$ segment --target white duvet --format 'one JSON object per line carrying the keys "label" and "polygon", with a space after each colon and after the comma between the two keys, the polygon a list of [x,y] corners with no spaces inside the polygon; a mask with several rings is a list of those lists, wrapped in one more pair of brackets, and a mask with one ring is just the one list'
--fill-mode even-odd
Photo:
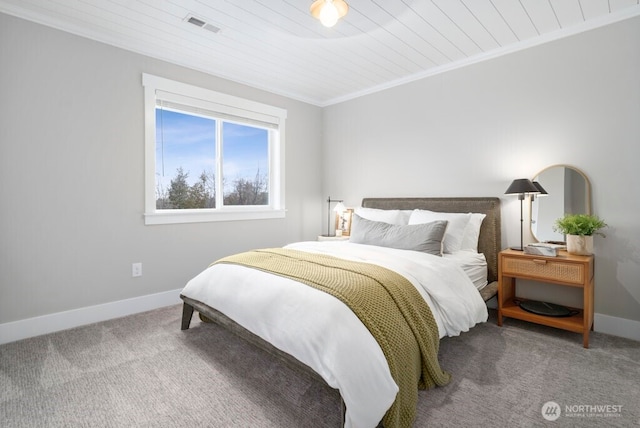
{"label": "white duvet", "polygon": [[[203,303],[223,313],[247,329],[310,367],[324,378],[328,385],[339,390],[346,406],[345,427],[364,428],[376,426],[394,401],[398,388],[391,376],[386,360],[378,344],[370,333],[346,305],[332,296],[309,286],[301,286],[293,280],[236,265],[218,264],[208,268],[190,281],[182,291],[182,295]],[[458,335],[480,322],[486,321],[488,316],[485,303],[469,278],[454,260],[418,252],[342,242],[302,242],[289,245],[285,248],[328,254],[348,259],[377,264],[400,273],[413,284],[431,308],[439,328],[440,337]]]}

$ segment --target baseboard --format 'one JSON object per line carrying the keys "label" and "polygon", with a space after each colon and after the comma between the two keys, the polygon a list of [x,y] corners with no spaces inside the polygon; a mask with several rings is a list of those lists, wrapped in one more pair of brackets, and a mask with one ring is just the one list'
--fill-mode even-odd
{"label": "baseboard", "polygon": [[169,291],[82,308],[6,323],[0,324],[0,344],[2,344],[85,325],[134,314],[172,305],[181,303],[179,296],[181,289]]}
{"label": "baseboard", "polygon": [[[176,304],[181,302],[179,296],[181,289],[159,293],[67,311],[6,323],[0,325],[0,344],[11,342],[93,323],[121,317]],[[640,341],[640,322],[602,314],[594,313],[594,331]]]}
{"label": "baseboard", "polygon": [[594,313],[594,331],[612,335],[640,341],[640,321],[625,319],[602,314]]}

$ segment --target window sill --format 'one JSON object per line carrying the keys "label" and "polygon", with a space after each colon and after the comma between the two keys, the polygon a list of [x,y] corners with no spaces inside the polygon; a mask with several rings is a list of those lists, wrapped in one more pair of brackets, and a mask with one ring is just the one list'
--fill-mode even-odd
{"label": "window sill", "polygon": [[145,213],[145,225],[175,224],[186,223],[214,222],[223,221],[258,220],[266,219],[284,218],[286,209],[278,209],[276,210],[267,210],[217,211],[189,210],[171,211],[163,211],[152,213]]}

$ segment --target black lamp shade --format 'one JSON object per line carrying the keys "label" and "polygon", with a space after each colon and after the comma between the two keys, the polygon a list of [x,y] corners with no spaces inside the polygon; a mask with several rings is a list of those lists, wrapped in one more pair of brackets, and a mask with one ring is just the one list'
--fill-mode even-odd
{"label": "black lamp shade", "polygon": [[535,181],[533,181],[534,186],[537,188],[540,195],[547,195],[548,193],[540,184],[539,182]]}
{"label": "black lamp shade", "polygon": [[535,193],[540,193],[540,190],[533,183],[530,179],[523,178],[525,179],[515,179],[508,188],[504,194],[514,194]]}

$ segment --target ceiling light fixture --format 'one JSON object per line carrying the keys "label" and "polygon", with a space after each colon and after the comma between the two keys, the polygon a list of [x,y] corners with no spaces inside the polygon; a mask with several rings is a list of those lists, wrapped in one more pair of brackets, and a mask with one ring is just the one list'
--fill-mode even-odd
{"label": "ceiling light fixture", "polygon": [[347,14],[349,7],[344,0],[315,0],[310,8],[311,15],[320,20],[325,27],[331,27],[335,25],[339,19],[343,17]]}

